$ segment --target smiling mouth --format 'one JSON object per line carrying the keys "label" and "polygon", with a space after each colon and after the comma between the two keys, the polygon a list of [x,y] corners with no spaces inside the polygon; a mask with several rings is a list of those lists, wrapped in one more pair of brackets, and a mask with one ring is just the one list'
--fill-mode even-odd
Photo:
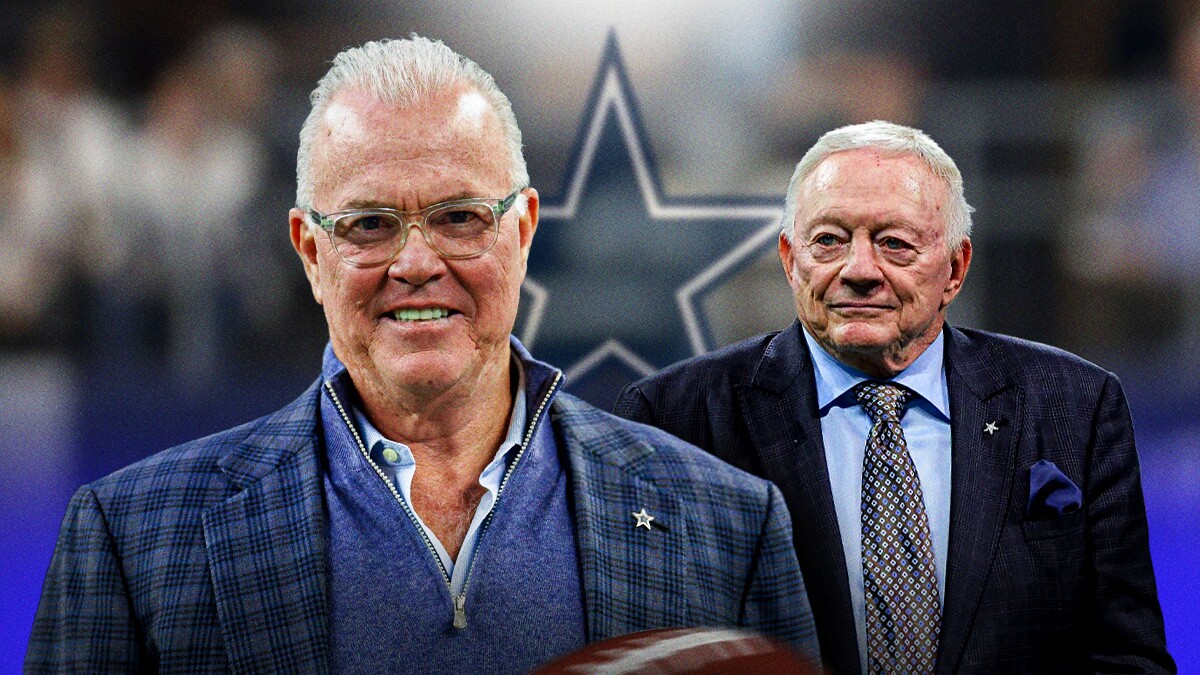
{"label": "smiling mouth", "polygon": [[396,310],[392,314],[394,319],[401,322],[417,322],[428,321],[446,318],[452,313],[448,308],[405,308]]}

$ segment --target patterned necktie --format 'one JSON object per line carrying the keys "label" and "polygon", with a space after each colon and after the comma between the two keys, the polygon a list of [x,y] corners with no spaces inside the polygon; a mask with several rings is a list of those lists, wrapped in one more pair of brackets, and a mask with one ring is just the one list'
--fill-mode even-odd
{"label": "patterned necktie", "polygon": [[897,385],[877,382],[863,382],[855,388],[855,394],[873,422],[867,441],[863,472],[861,514],[868,659],[870,675],[932,673],[935,665],[941,616],[932,543],[920,483],[902,432],[900,421],[912,392]]}

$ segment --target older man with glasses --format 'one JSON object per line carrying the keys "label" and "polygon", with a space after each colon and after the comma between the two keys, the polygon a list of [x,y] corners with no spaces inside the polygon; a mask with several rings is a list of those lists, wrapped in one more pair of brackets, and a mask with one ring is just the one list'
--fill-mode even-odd
{"label": "older man with glasses", "polygon": [[262,672],[384,671],[523,672],[594,641],[640,630],[676,626],[742,626],[777,637],[816,658],[813,621],[792,545],[786,508],[777,489],[657,430],[614,418],[563,392],[562,372],[535,360],[511,334],[538,214],[510,104],[485,71],[437,42],[417,38],[369,44],[340,54],[313,94],[313,108],[301,131],[297,207],[290,212],[290,237],[328,322],[330,340],[319,379],[299,399],[278,412],[235,429],[173,448],[80,489],[70,504],[44,589],[26,661],[28,671],[232,670]]}

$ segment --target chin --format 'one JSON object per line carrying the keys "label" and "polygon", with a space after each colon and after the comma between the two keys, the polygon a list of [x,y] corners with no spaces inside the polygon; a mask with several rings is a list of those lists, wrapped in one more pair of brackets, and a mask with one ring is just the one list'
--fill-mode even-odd
{"label": "chin", "polygon": [[469,355],[439,350],[401,351],[390,351],[387,353],[373,353],[368,359],[368,366],[386,385],[407,388],[427,388],[438,389],[460,380],[470,361]]}
{"label": "chin", "polygon": [[857,352],[879,352],[894,344],[898,338],[898,334],[894,326],[883,326],[866,323],[854,323],[835,327],[830,333],[831,341],[842,350]]}
{"label": "chin", "polygon": [[407,389],[427,389],[433,391],[446,389],[462,378],[466,370],[469,358],[462,355],[441,351],[431,350],[400,355],[375,363],[376,371],[384,378],[387,383]]}

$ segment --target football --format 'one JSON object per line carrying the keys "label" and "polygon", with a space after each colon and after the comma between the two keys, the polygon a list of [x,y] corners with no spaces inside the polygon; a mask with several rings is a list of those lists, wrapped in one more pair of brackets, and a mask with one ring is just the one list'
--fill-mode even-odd
{"label": "football", "polygon": [[578,673],[630,674],[634,673],[738,675],[748,673],[821,673],[820,669],[779,641],[748,630],[732,628],[673,628],[637,632],[594,643],[561,658],[535,671],[539,675]]}

